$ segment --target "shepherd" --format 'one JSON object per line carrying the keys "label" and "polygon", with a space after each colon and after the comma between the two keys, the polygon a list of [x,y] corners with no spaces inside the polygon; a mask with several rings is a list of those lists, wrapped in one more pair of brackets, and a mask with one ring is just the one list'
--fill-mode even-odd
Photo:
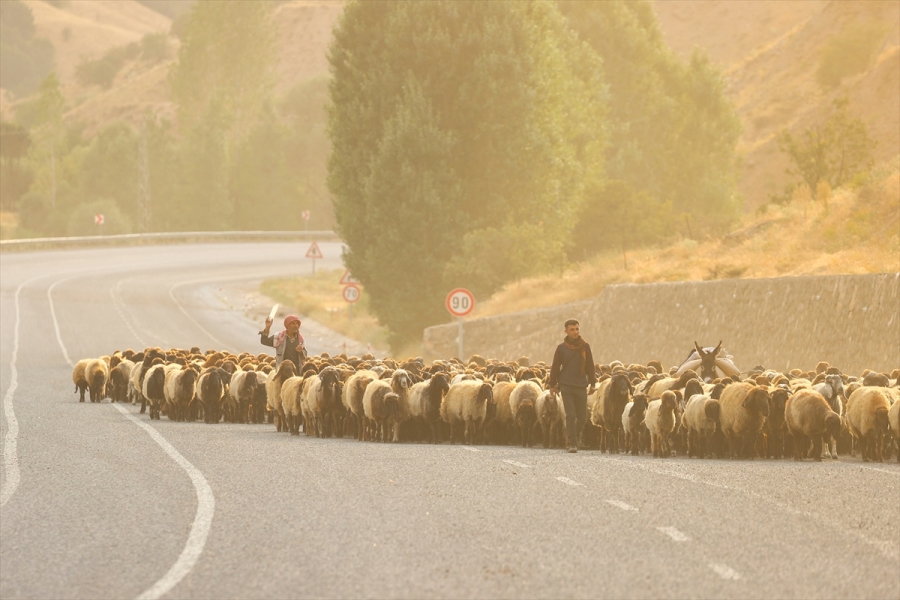
{"label": "shepherd", "polygon": [[261,345],[275,348],[276,362],[276,368],[286,359],[293,362],[299,374],[302,363],[307,359],[307,353],[303,336],[299,332],[302,322],[296,315],[288,315],[284,320],[285,329],[274,335],[268,335],[273,321],[271,317],[266,318],[264,329],[259,332]]}
{"label": "shepherd", "polygon": [[553,399],[561,391],[566,417],[566,425],[568,440],[568,453],[575,453],[581,444],[581,433],[586,422],[587,406],[587,396],[596,390],[597,380],[593,358],[590,346],[580,335],[580,322],[575,319],[568,319],[564,325],[566,336],[555,352],[549,378],[549,388]]}

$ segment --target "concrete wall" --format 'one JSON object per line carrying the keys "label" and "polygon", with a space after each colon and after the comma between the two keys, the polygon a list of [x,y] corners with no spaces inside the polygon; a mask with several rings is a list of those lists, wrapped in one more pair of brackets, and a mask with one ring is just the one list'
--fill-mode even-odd
{"label": "concrete wall", "polygon": [[[466,321],[464,327],[465,355],[475,354],[509,360],[523,356],[550,362],[554,348],[563,338],[563,322],[572,316],[581,320],[583,337],[591,344],[596,362],[605,363],[615,359],[628,363],[659,359],[665,367],[680,364],[693,347],[694,339],[704,346],[713,346],[721,340],[743,372],[757,365],[783,370],[812,368],[822,359],[854,375],[866,368],[889,371],[900,366],[900,273],[868,275],[789,277],[767,279],[615,285],[606,287],[600,296],[588,301]],[[457,355],[457,327],[455,323],[425,329],[424,346],[430,357],[448,358]]]}

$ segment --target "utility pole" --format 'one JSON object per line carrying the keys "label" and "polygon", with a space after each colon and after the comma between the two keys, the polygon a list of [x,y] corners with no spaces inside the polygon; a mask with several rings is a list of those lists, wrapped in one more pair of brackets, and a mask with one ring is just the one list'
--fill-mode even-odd
{"label": "utility pole", "polygon": [[149,233],[151,226],[151,201],[149,157],[147,135],[147,126],[145,120],[140,136],[138,150],[138,217],[139,221],[138,226],[139,231],[143,233]]}
{"label": "utility pole", "polygon": [[51,143],[51,208],[55,210],[56,204],[56,192],[57,188],[56,184],[55,167],[55,139]]}

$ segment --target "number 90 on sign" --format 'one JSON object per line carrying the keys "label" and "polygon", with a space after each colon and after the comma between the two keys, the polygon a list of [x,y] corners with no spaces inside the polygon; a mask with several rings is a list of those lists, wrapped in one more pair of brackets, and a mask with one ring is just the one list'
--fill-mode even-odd
{"label": "number 90 on sign", "polygon": [[360,289],[355,285],[348,285],[344,287],[342,294],[345,301],[349,303],[354,303],[360,299]]}
{"label": "number 90 on sign", "polygon": [[457,288],[450,292],[446,299],[446,308],[453,316],[460,317],[466,316],[474,310],[475,300],[473,295],[469,290],[462,288]]}

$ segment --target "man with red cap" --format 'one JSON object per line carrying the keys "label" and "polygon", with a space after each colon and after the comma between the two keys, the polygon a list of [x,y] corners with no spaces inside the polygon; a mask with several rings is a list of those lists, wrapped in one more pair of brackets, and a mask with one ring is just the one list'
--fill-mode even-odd
{"label": "man with red cap", "polygon": [[303,337],[299,332],[301,321],[297,316],[289,315],[284,319],[285,330],[271,336],[268,334],[273,321],[270,317],[265,320],[265,329],[259,332],[261,344],[267,346],[275,348],[276,358],[276,369],[285,358],[294,363],[299,374],[302,363],[306,360],[307,354]]}

